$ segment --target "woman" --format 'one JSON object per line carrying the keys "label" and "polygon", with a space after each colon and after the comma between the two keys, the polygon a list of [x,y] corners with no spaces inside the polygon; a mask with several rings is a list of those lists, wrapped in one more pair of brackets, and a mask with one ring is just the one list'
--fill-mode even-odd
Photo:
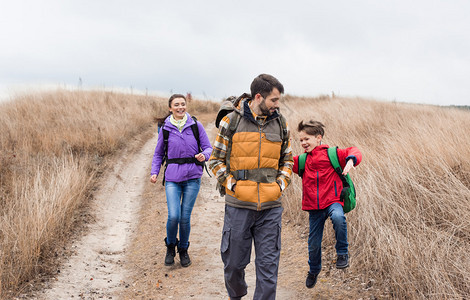
{"label": "woman", "polygon": [[[153,158],[150,181],[155,184],[163,161],[166,157],[167,166],[164,171],[164,180],[168,209],[167,236],[164,240],[167,250],[165,261],[166,266],[174,265],[175,247],[177,247],[180,258],[180,262],[183,267],[187,267],[192,263],[188,254],[190,227],[190,217],[200,186],[203,169],[203,163],[209,159],[212,149],[210,142],[202,124],[191,117],[186,111],[186,98],[180,94],[174,94],[169,99],[169,110],[170,114],[164,121],[161,133],[165,131],[169,133],[166,148],[164,140],[164,134],[159,134],[157,144]],[[197,124],[199,134],[200,148],[191,126]],[[179,228],[179,242],[176,236]],[[165,147],[167,154],[165,158]]]}

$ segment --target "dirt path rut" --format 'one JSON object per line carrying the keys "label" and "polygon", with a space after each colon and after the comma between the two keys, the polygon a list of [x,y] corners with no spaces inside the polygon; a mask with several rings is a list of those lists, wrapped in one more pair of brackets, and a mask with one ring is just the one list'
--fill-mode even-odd
{"label": "dirt path rut", "polygon": [[71,245],[73,255],[60,267],[58,275],[38,297],[42,299],[89,299],[108,298],[125,288],[124,280],[128,274],[123,267],[127,247],[136,224],[142,191],[145,181],[149,159],[153,153],[154,145],[153,141],[148,141],[138,152],[127,157],[123,155],[122,159],[116,163],[113,169],[103,179],[103,183],[96,194],[91,205],[91,209],[96,221],[87,228],[87,234]]}

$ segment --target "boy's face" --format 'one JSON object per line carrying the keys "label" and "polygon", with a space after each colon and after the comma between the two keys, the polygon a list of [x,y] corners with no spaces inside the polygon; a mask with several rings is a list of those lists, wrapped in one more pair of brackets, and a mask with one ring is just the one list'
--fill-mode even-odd
{"label": "boy's face", "polygon": [[301,146],[303,147],[306,152],[311,152],[313,149],[321,144],[322,137],[320,134],[316,136],[307,134],[305,131],[300,131],[299,134]]}

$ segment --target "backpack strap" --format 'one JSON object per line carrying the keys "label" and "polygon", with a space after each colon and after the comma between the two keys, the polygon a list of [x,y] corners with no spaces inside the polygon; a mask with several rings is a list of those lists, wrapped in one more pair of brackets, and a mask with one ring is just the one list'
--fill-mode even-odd
{"label": "backpack strap", "polygon": [[350,186],[346,178],[342,173],[343,171],[339,162],[337,150],[338,148],[337,146],[335,147],[331,147],[327,149],[330,162],[336,173],[337,173],[341,180],[343,184],[343,188],[348,187]]}
{"label": "backpack strap", "polygon": [[306,163],[307,153],[305,152],[300,155],[299,154],[298,161],[298,165],[299,165],[298,170],[298,174],[302,179],[305,169],[305,165]]}
{"label": "backpack strap", "polygon": [[[228,114],[230,120],[228,128],[226,132],[226,135],[229,141],[228,144],[226,154],[226,172],[229,173],[230,171],[230,158],[232,146],[232,138],[238,126],[241,119],[241,115],[234,111]],[[281,114],[278,119],[280,127],[282,144],[281,148],[282,150],[287,141],[288,133],[286,120]]]}
{"label": "backpack strap", "polygon": [[[165,183],[165,177],[166,169],[169,163],[183,164],[188,163],[194,163],[203,167],[206,171],[209,177],[213,177],[209,174],[205,161],[203,162],[198,161],[195,157],[184,158],[180,158],[168,159],[168,149],[169,131],[164,129],[162,126],[161,131],[163,133],[164,151],[164,156],[162,161],[162,165],[165,164],[165,168],[162,183],[163,186]],[[200,141],[199,130],[196,116],[190,117],[195,121],[190,127],[197,142],[198,147],[198,151],[202,151],[202,149]]]}
{"label": "backpack strap", "polygon": [[[195,138],[196,138],[197,143],[198,147],[198,151],[202,152],[203,150],[201,146],[199,131],[198,125],[197,122],[197,118],[194,116],[192,116],[192,120],[193,119],[195,123],[191,125],[191,129]],[[212,177],[209,172],[205,161],[201,162],[200,162],[196,160],[198,162],[194,162],[197,164],[203,166],[203,167],[206,171],[206,173],[210,176],[208,177]]]}
{"label": "backpack strap", "polygon": [[288,145],[289,137],[288,135],[287,122],[284,116],[280,114],[278,119],[280,126],[281,144],[281,158],[282,156],[286,149],[285,149]]}
{"label": "backpack strap", "polygon": [[328,156],[333,167],[340,178],[343,184],[343,189],[341,190],[340,199],[344,204],[343,208],[344,214],[354,209],[356,205],[356,193],[354,184],[351,179],[349,174],[345,175],[342,174],[342,169],[338,159],[338,155],[337,151],[338,147],[329,147],[328,150]]}
{"label": "backpack strap", "polygon": [[166,162],[167,158],[168,147],[169,131],[165,129],[164,130],[162,126],[161,131],[163,135],[164,149],[164,155],[162,163],[163,165]]}
{"label": "backpack strap", "polygon": [[282,145],[283,147],[285,143],[288,135],[287,124],[287,122],[284,116],[283,115],[279,115],[279,121],[281,132]]}
{"label": "backpack strap", "polygon": [[165,185],[165,176],[166,170],[168,163],[168,147],[169,131],[163,128],[163,124],[161,128],[161,133],[163,134],[164,150],[163,160],[162,161],[162,165],[165,165],[162,182],[162,185]]}
{"label": "backpack strap", "polygon": [[196,138],[197,143],[198,147],[198,151],[202,151],[201,144],[200,146],[199,130],[197,122],[197,118],[194,116],[192,116],[192,120],[193,119],[195,123],[191,125],[191,129],[195,138]]}
{"label": "backpack strap", "polygon": [[237,128],[241,118],[240,114],[236,112],[231,112],[229,115],[230,120],[228,128],[226,135],[229,141],[227,146],[226,159],[226,172],[230,174],[230,158],[232,147],[232,138]]}
{"label": "backpack strap", "polygon": [[[225,163],[226,167],[226,172],[230,174],[230,159],[232,147],[232,138],[237,128],[241,118],[240,114],[235,111],[232,111],[225,115],[230,119],[225,135],[228,139],[228,143],[227,146]],[[225,189],[225,188],[221,183],[217,181],[216,190],[218,190],[220,194],[220,196],[224,196],[226,194]]]}
{"label": "backpack strap", "polygon": [[[168,159],[167,155],[168,153],[168,147],[169,131],[162,128],[161,129],[163,134],[164,150],[164,157],[162,162],[162,166]],[[194,116],[192,116],[192,120],[193,119],[195,123],[190,126],[194,136],[196,139],[198,147],[198,151],[202,150],[200,145],[199,130],[197,124],[197,118]]]}

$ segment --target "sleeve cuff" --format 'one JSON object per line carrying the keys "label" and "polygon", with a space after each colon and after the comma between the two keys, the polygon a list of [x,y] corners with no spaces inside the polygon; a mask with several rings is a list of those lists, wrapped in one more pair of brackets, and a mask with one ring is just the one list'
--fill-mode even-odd
{"label": "sleeve cuff", "polygon": [[351,156],[346,157],[346,164],[350,158],[351,159],[353,160],[353,165],[355,166],[357,162],[357,158],[353,155],[349,155]]}
{"label": "sleeve cuff", "polygon": [[231,177],[227,179],[227,186],[226,184],[227,189],[231,190],[233,193],[233,188],[236,184],[236,180],[232,177]]}
{"label": "sleeve cuff", "polygon": [[276,184],[277,183],[279,187],[281,192],[283,192],[284,188],[283,187],[283,181],[281,179],[277,179],[279,180],[276,180]]}

